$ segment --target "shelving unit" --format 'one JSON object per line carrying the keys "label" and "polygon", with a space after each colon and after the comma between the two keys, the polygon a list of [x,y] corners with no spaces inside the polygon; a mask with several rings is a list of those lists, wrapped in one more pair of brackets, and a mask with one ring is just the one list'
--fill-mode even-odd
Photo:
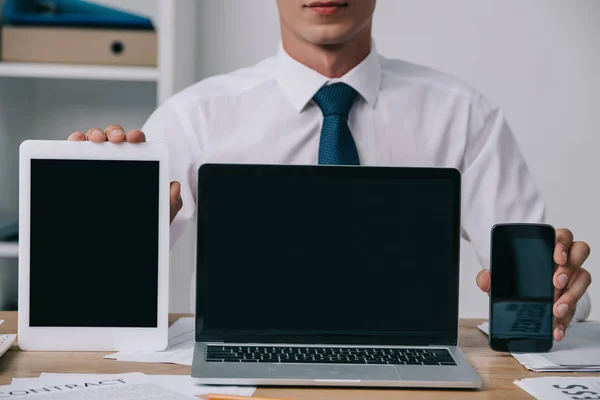
{"label": "shelving unit", "polygon": [[[18,150],[21,142],[28,139],[65,140],[73,131],[106,126],[117,122],[127,129],[140,128],[154,110],[175,93],[196,81],[196,29],[199,13],[199,2],[195,0],[93,0],[98,2],[151,17],[155,24],[158,35],[158,58],[157,67],[138,67],[28,63],[0,63],[0,212],[17,214],[18,210]],[[18,243],[0,243],[0,292],[13,290],[17,282],[5,282],[16,277]],[[172,277],[172,294],[177,295],[187,288],[177,287],[178,282],[189,282],[191,277],[178,278],[176,272]],[[173,270],[179,270],[176,251],[171,263]],[[177,299],[172,299],[171,303],[177,303]]]}
{"label": "shelving unit", "polygon": [[157,82],[160,76],[158,68],[146,67],[95,66],[47,64],[21,63],[0,63],[0,77],[14,77],[37,78],[91,80],[101,80],[124,81]]}
{"label": "shelving unit", "polygon": [[18,244],[16,243],[10,243],[0,242],[0,259],[3,258],[14,258],[18,257]]}

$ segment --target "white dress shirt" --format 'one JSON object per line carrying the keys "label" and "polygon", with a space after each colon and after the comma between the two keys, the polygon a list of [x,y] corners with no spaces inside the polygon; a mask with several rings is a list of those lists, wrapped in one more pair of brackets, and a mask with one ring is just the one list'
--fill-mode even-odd
{"label": "white dress shirt", "polygon": [[[177,239],[187,222],[195,218],[198,167],[205,163],[317,164],[323,115],[312,99],[322,85],[340,81],[352,86],[359,94],[350,114],[349,127],[355,140],[362,166],[420,166],[453,167],[462,171],[462,236],[473,244],[482,266],[489,267],[490,231],[494,224],[505,222],[543,222],[545,213],[545,205],[502,112],[493,106],[479,93],[463,82],[451,76],[403,61],[386,59],[373,50],[365,60],[340,79],[332,80],[296,61],[281,48],[277,55],[251,67],[201,81],[171,98],[152,115],[143,128],[149,140],[166,142],[171,148],[171,178],[182,183],[183,208],[172,223],[172,238]],[[585,318],[589,313],[589,300],[578,305],[577,319]]]}

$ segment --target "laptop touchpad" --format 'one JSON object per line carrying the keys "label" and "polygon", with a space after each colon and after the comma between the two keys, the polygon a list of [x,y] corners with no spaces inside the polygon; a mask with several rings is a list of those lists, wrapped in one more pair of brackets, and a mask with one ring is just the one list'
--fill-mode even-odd
{"label": "laptop touchpad", "polygon": [[395,367],[391,366],[380,366],[372,365],[365,367],[346,365],[331,366],[327,365],[272,364],[271,366],[273,378],[282,379],[335,379],[358,380],[396,380],[400,379],[399,375]]}

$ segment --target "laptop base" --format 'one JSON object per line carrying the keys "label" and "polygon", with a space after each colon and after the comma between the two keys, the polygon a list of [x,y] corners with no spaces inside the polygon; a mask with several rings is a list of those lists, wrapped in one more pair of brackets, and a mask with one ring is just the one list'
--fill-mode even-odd
{"label": "laptop base", "polygon": [[449,350],[456,362],[456,366],[404,365],[338,365],[318,364],[224,363],[205,362],[206,343],[196,343],[192,376],[198,384],[211,385],[273,386],[317,386],[340,387],[389,387],[477,389],[481,387],[481,380],[459,348],[452,346],[444,347]]}

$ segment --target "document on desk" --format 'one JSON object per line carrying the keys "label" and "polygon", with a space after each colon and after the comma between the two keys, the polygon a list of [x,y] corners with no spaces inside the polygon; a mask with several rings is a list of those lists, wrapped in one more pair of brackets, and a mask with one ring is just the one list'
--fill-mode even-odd
{"label": "document on desk", "polygon": [[[564,340],[560,342],[555,342],[551,351],[547,353],[532,354],[512,354],[512,356],[528,369],[537,372],[600,372],[600,342],[598,339],[600,336],[600,322],[572,323]],[[487,322],[477,327],[487,335],[489,331],[489,325]]]}
{"label": "document on desk", "polygon": [[[217,387],[199,385],[194,382],[194,379],[186,375],[146,375],[142,373],[110,374],[64,374],[42,373],[39,378],[14,378],[10,386],[20,390],[29,390],[39,391],[39,388],[55,388],[55,386],[76,385],[81,386],[86,383],[105,382],[120,382],[121,380],[127,383],[150,383],[158,386],[164,390],[169,390],[176,393],[184,398],[196,398],[200,395],[213,394],[233,395],[242,396],[252,396],[255,391],[254,387],[221,386]],[[0,398],[2,398],[2,394],[7,392],[0,386]],[[77,394],[76,398],[86,399]],[[145,389],[139,386],[133,389]],[[175,397],[172,399],[178,399],[181,397]],[[46,392],[47,395],[52,392]]]}
{"label": "document on desk", "polygon": [[195,323],[194,318],[181,318],[172,325],[169,329],[169,340],[167,350],[159,352],[119,352],[105,356],[104,358],[130,362],[167,363],[178,364],[192,366],[194,346],[195,343],[194,336]]}
{"label": "document on desk", "polygon": [[197,397],[180,393],[150,380],[145,374],[127,374],[127,376],[106,379],[98,376],[78,377],[72,376],[54,377],[50,379],[39,378],[34,384],[29,380],[17,381],[10,385],[0,386],[0,398],[37,398],[49,400],[93,400],[104,399],[129,400],[162,399],[178,400],[193,399]]}
{"label": "document on desk", "polygon": [[527,378],[513,383],[537,399],[552,400],[567,400],[590,399],[600,399],[600,377],[546,377],[542,378]]}

